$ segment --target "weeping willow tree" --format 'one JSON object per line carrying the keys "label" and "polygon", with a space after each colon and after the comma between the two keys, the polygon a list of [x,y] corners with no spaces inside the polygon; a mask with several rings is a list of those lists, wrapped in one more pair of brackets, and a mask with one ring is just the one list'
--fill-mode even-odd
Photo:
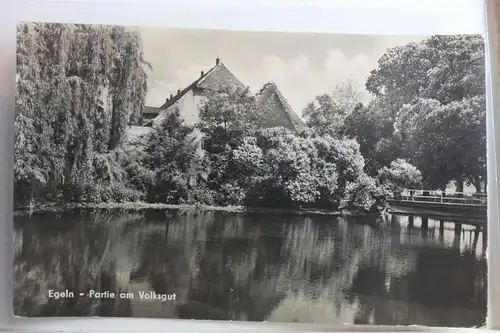
{"label": "weeping willow tree", "polygon": [[146,63],[143,58],[142,43],[139,32],[125,27],[57,24],[23,23],[17,27],[17,56],[15,142],[15,203],[21,205],[43,202],[131,199],[136,193],[127,186],[127,175],[122,167],[128,157],[120,150],[127,125],[140,123],[147,87]]}

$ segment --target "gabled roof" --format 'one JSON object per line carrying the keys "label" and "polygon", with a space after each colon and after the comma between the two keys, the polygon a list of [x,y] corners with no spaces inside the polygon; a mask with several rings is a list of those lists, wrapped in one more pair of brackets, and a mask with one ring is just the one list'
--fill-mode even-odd
{"label": "gabled roof", "polygon": [[226,85],[231,86],[238,88],[246,88],[227,68],[224,64],[217,59],[216,65],[197,79],[166,102],[160,107],[161,111],[167,109],[173,105],[189,91],[195,88],[204,89],[217,89]]}
{"label": "gabled roof", "polygon": [[168,109],[182,98],[185,94],[194,89],[211,90],[215,90],[224,86],[230,86],[243,89],[247,87],[236,78],[218,58],[216,60],[216,65],[207,72],[202,75],[196,80],[182,90],[181,90],[174,96],[166,101],[162,106],[158,108],[159,112],[157,117],[148,122],[143,126],[152,127],[154,123],[158,123],[165,117],[166,113],[172,111]]}
{"label": "gabled roof", "polygon": [[205,89],[216,89],[220,88],[224,86],[230,86],[236,88],[244,89],[247,87],[233,75],[222,62],[217,62],[216,66],[215,66],[205,75],[198,81],[198,88]]}
{"label": "gabled roof", "polygon": [[295,130],[300,130],[305,128],[305,124],[289,104],[286,99],[279,90],[275,83],[271,81],[265,84],[257,94],[257,104],[266,112],[267,126],[283,126]]}

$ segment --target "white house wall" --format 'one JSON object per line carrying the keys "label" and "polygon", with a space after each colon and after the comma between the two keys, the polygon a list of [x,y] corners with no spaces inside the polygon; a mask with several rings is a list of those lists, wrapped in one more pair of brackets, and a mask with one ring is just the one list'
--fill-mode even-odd
{"label": "white house wall", "polygon": [[195,94],[192,90],[185,93],[174,105],[170,106],[168,110],[172,110],[178,107],[181,117],[185,120],[186,125],[190,126],[194,126],[199,120],[199,114],[198,107],[205,98],[205,97]]}

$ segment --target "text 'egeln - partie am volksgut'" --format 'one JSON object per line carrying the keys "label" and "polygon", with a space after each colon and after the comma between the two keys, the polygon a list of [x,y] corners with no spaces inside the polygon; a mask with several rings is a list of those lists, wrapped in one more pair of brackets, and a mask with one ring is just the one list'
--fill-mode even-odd
{"label": "text 'egeln - partie am volksgut'", "polygon": [[49,290],[48,297],[52,299],[72,298],[79,297],[87,297],[97,299],[136,299],[136,298],[144,300],[171,301],[176,301],[176,293],[169,294],[165,294],[157,293],[153,291],[139,291],[138,293],[126,292],[117,292],[103,291],[99,292],[94,290],[90,290],[86,292],[75,292],[67,290],[61,291]]}

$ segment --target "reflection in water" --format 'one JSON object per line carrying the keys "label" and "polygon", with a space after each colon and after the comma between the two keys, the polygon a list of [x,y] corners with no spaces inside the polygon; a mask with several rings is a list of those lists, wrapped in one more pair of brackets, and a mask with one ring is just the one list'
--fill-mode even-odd
{"label": "reflection in water", "polygon": [[[412,229],[406,217],[349,219],[321,216],[308,217],[291,215],[239,214],[216,212],[148,210],[142,211],[99,210],[95,211],[77,211],[16,217],[15,240],[15,313],[22,316],[116,316],[323,323],[338,325],[347,323],[384,325],[413,324],[432,326],[472,326],[482,323],[486,313],[486,265],[480,236],[465,228],[458,237],[447,222],[442,230],[439,221],[429,221],[429,230],[418,229],[418,218],[414,219]],[[89,290],[134,293],[134,299],[122,298],[96,300],[77,296]],[[138,298],[139,291],[176,294],[176,301],[142,300]],[[75,292],[76,298],[48,299],[49,289],[57,291],[69,290]]]}

